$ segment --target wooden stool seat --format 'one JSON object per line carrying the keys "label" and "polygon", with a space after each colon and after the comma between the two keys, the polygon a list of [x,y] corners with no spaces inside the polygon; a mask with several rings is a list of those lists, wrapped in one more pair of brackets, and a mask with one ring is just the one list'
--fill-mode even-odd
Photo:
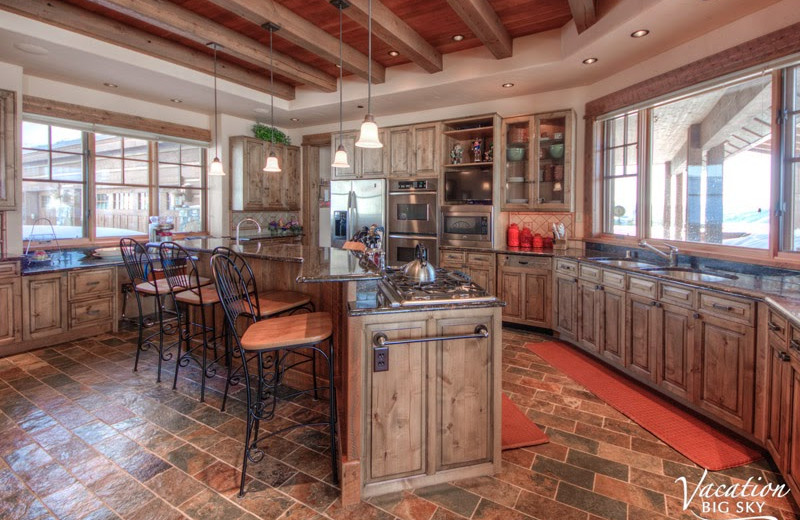
{"label": "wooden stool seat", "polygon": [[204,306],[219,303],[219,297],[215,285],[205,285],[198,289],[196,288],[182,291],[176,294],[175,299],[179,302],[197,306],[201,304]]}
{"label": "wooden stool seat", "polygon": [[249,326],[241,338],[241,347],[247,351],[265,350],[298,346],[322,342],[332,335],[332,320],[329,312],[314,312],[273,318],[256,322]]}
{"label": "wooden stool seat", "polygon": [[281,313],[297,307],[301,307],[310,303],[311,299],[309,295],[300,292],[292,291],[268,291],[264,292],[259,292],[258,296],[260,312],[261,317],[266,317]]}

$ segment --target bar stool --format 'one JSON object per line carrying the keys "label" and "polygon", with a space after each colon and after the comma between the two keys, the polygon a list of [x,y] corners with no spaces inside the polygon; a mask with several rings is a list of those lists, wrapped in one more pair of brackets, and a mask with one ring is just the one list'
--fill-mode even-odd
{"label": "bar stool", "polygon": [[[164,335],[173,334],[177,329],[173,327],[175,313],[164,306],[164,296],[170,293],[170,288],[167,280],[163,278],[158,279],[152,258],[157,254],[157,249],[151,246],[147,246],[131,238],[121,238],[120,243],[120,251],[131,282],[132,288],[138,306],[138,316],[137,320],[138,330],[137,348],[134,367],[134,372],[138,371],[140,353],[149,350],[151,346],[158,349],[157,383],[161,381],[161,370],[163,361],[168,361],[172,358],[171,345],[164,346]],[[148,320],[143,313],[143,297],[155,296],[156,318],[159,327],[157,332],[145,337],[144,330],[149,325]],[[173,320],[164,320],[168,316]]]}
{"label": "bar stool", "polygon": [[[315,308],[310,296],[304,293],[295,291],[258,291],[257,282],[251,267],[244,257],[227,247],[221,246],[213,250],[212,255],[221,255],[231,259],[241,274],[254,308],[256,321],[262,319],[269,318],[285,314],[294,314],[300,311],[314,312]],[[229,388],[239,382],[235,372],[232,373],[232,362],[230,354],[227,359],[228,373],[221,411],[225,410]],[[319,398],[316,389],[317,382],[316,365],[316,351],[312,349],[311,353],[300,352],[296,353],[312,363],[312,377],[315,385],[314,398]]]}
{"label": "bar stool", "polygon": [[[215,308],[219,301],[216,289],[209,279],[200,276],[194,257],[181,246],[172,242],[163,242],[159,247],[159,255],[162,267],[175,304],[179,333],[177,357],[173,383],[173,390],[177,387],[179,368],[185,367],[192,361],[197,362],[201,369],[201,402],[204,402],[206,378],[212,378],[217,374],[214,366],[221,358],[217,353],[216,340],[225,336],[215,334],[216,315]],[[200,313],[200,323],[193,322],[191,314],[193,310]],[[211,309],[211,324],[206,322],[206,310]],[[211,348],[214,353],[214,357],[209,364],[208,352]],[[201,349],[201,361],[197,361],[194,354]],[[193,346],[193,342],[199,337],[199,344]]]}
{"label": "bar stool", "polygon": [[[264,458],[264,450],[258,447],[258,443],[270,437],[298,427],[328,425],[330,430],[331,463],[334,480],[338,484],[335,441],[336,421],[336,402],[334,382],[334,346],[332,320],[328,312],[315,312],[258,320],[258,313],[244,276],[233,258],[217,253],[211,260],[216,289],[231,332],[242,360],[242,369],[246,387],[247,424],[239,496],[243,496],[248,462],[256,463]],[[329,421],[325,422],[296,424],[274,431],[259,439],[259,428],[261,420],[271,420],[275,414],[278,387],[286,368],[285,363],[288,355],[300,349],[315,350],[326,359],[328,366]],[[313,388],[282,395],[281,399],[288,399],[317,390],[316,379]],[[239,334],[237,325],[241,325],[240,318],[244,318],[248,324],[243,334]],[[251,377],[248,365],[253,360],[256,373]],[[319,346],[326,342],[330,345],[327,353]]]}

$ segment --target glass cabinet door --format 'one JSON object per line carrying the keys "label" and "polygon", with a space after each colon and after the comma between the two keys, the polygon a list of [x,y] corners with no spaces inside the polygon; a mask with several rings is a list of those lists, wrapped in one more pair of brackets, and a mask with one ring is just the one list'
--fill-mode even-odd
{"label": "glass cabinet door", "polygon": [[530,206],[532,194],[532,157],[530,152],[531,118],[527,117],[520,118],[509,118],[504,121],[505,154],[504,161],[504,207]]}
{"label": "glass cabinet door", "polygon": [[568,206],[571,174],[571,123],[568,112],[537,115],[535,119],[536,167],[537,185],[536,201],[540,207],[555,209]]}

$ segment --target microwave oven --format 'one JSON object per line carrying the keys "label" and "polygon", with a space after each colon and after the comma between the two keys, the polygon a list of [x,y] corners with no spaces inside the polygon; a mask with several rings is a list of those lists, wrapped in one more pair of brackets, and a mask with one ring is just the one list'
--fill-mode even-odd
{"label": "microwave oven", "polygon": [[442,206],[442,219],[440,224],[441,234],[441,244],[446,246],[492,248],[492,206],[471,205]]}

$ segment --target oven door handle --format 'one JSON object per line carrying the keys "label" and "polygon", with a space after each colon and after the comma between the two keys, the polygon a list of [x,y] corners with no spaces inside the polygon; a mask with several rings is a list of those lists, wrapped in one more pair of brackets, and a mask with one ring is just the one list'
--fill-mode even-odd
{"label": "oven door handle", "polygon": [[437,235],[433,234],[428,235],[418,234],[388,234],[389,238],[400,239],[425,240],[432,240],[437,241]]}
{"label": "oven door handle", "polygon": [[372,340],[373,348],[379,348],[394,345],[404,344],[454,340],[465,339],[480,339],[489,337],[489,330],[485,325],[481,324],[475,327],[475,332],[471,334],[450,335],[419,338],[413,338],[394,340],[389,340],[385,333],[379,332],[374,334]]}

